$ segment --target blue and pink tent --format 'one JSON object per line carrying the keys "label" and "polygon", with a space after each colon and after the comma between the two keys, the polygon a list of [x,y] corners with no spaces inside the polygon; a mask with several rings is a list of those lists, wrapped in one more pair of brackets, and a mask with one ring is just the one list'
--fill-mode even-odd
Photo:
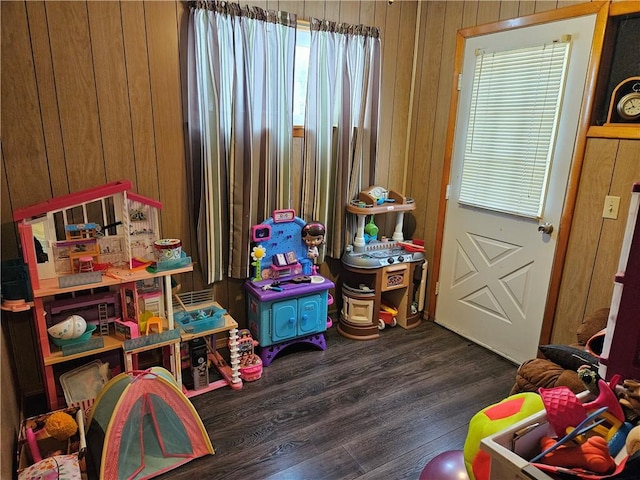
{"label": "blue and pink tent", "polygon": [[196,458],[214,453],[211,442],[199,416],[191,403],[178,387],[176,381],[166,369],[154,367],[146,371],[122,373],[109,381],[100,392],[94,404],[89,418],[87,435],[88,467],[99,479],[136,480],[151,478],[176,468]]}

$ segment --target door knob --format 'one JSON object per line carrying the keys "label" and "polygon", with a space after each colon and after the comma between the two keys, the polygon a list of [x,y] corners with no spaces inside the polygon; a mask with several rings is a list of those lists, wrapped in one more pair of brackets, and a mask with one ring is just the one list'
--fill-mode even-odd
{"label": "door knob", "polygon": [[547,222],[538,226],[538,231],[543,234],[551,234],[553,231],[553,226],[551,223]]}

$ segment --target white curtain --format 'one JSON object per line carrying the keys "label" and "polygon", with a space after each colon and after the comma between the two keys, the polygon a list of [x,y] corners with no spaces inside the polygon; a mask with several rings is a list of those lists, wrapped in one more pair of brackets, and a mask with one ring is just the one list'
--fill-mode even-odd
{"label": "white curtain", "polygon": [[311,38],[305,124],[305,148],[303,162],[303,185],[301,217],[318,221],[326,226],[326,252],[330,257],[339,258],[345,245],[351,242],[355,229],[354,225],[347,226],[346,206],[365,187],[374,183],[377,156],[378,118],[380,91],[381,54],[379,32],[377,28],[342,24],[311,18],[310,22]]}
{"label": "white curtain", "polygon": [[188,123],[192,206],[197,229],[198,252],[206,282],[211,283],[223,279],[226,274],[233,278],[249,277],[250,251],[250,226],[262,221],[276,209],[289,208],[290,201],[292,133],[293,77],[296,16],[284,12],[266,11],[257,7],[242,7],[238,4],[214,1],[198,3],[190,10],[188,56]]}

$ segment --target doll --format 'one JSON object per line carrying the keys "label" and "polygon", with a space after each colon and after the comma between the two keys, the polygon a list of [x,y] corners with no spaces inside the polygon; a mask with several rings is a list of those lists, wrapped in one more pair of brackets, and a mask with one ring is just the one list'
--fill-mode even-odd
{"label": "doll", "polygon": [[307,257],[313,262],[312,271],[313,276],[317,273],[317,265],[319,254],[319,246],[323,244],[324,242],[326,230],[324,225],[318,222],[310,222],[303,227],[301,233],[303,242],[307,245]]}

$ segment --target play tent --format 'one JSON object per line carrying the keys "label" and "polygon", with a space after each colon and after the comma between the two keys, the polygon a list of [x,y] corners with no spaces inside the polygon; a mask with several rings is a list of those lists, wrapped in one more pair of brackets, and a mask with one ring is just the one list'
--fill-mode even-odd
{"label": "play tent", "polygon": [[151,478],[178,467],[194,459],[215,452],[200,418],[192,404],[177,386],[176,381],[165,368],[154,367],[145,371],[122,373],[110,380],[103,388],[96,399],[88,420],[87,445],[89,468],[101,479],[111,479],[115,480]]}

